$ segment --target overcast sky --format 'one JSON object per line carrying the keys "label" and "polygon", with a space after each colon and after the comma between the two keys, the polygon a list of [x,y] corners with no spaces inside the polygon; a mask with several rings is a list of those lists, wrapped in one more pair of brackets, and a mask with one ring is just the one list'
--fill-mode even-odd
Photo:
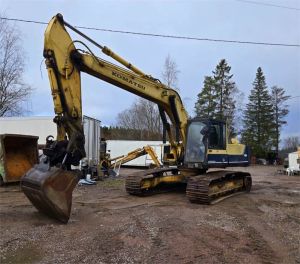
{"label": "overcast sky", "polygon": [[[179,1],[62,1],[56,0],[30,1],[0,0],[0,11],[8,17],[48,22],[56,13],[62,13],[66,21],[73,25],[130,31],[207,38],[277,43],[300,44],[300,0],[287,1],[281,0],[241,1],[237,0]],[[121,34],[88,30],[81,30],[98,42],[109,47],[148,74],[160,78],[165,58],[169,54],[176,62],[180,71],[179,78],[180,93],[190,115],[194,115],[193,110],[197,95],[200,91],[205,75],[210,75],[219,61],[224,57],[228,62],[235,81],[239,89],[245,93],[246,104],[258,66],[262,68],[269,88],[274,85],[283,87],[290,96],[300,96],[300,47],[283,47],[173,39]],[[36,89],[27,105],[34,115],[50,116],[54,115],[52,99],[46,70],[42,61],[44,25],[15,22],[22,34],[27,66],[24,79]],[[135,99],[136,96],[83,73],[82,81],[84,114],[100,119],[104,125],[114,125],[119,112],[129,107]],[[287,119],[288,124],[283,131],[283,137],[300,134],[300,97],[289,100],[290,113]],[[258,5],[253,2],[259,2],[267,4],[290,7],[295,9],[282,8],[268,5]],[[106,56],[94,49],[101,57]]]}

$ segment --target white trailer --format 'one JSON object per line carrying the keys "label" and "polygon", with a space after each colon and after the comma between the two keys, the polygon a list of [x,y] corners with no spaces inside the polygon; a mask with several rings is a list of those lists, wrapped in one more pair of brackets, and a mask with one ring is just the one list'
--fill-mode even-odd
{"label": "white trailer", "polygon": [[47,135],[51,135],[56,137],[57,133],[56,125],[53,121],[53,117],[48,117],[43,116],[39,117],[0,117],[0,134],[12,134],[33,135],[39,137],[38,144],[45,144]]}
{"label": "white trailer", "polygon": [[[39,136],[38,144],[46,144],[46,136],[52,135],[55,139],[57,135],[57,129],[56,125],[53,121],[53,117],[42,116],[40,117],[0,117],[0,134],[17,134]],[[101,121],[87,116],[83,116],[83,122],[85,137],[85,147],[87,158],[89,162],[94,164],[99,162],[100,140],[100,129]]]}
{"label": "white trailer", "polygon": [[298,151],[290,153],[289,153],[288,157],[289,165],[288,171],[289,170],[291,174],[299,174],[300,170],[300,150],[298,150]]}

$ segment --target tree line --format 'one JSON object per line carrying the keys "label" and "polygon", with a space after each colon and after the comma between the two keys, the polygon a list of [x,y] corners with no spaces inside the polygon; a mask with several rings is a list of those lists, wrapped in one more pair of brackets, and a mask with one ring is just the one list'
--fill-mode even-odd
{"label": "tree line", "polygon": [[140,129],[128,128],[120,126],[102,126],[101,129],[101,137],[105,138],[107,140],[137,140],[144,141],[142,140],[148,141],[146,140],[152,141],[162,140],[161,132],[159,131],[150,131],[146,129]]}

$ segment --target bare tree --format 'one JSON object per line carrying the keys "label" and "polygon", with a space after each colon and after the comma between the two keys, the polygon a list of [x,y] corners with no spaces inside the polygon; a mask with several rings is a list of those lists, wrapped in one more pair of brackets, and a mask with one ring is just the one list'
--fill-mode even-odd
{"label": "bare tree", "polygon": [[287,95],[286,96],[284,88],[273,86],[271,89],[271,97],[273,106],[274,116],[274,144],[276,149],[276,153],[278,153],[279,149],[280,137],[280,131],[283,125],[287,124],[287,121],[285,120],[284,119],[289,112],[288,108],[288,104],[285,102],[292,97]]}
{"label": "bare tree", "polygon": [[24,67],[25,67],[24,60],[24,52],[21,45],[22,43],[19,31],[14,25],[9,24],[6,20],[0,19],[0,116],[22,115],[24,110],[22,105],[26,100],[30,94],[32,90],[30,86],[24,83],[23,79]]}
{"label": "bare tree", "polygon": [[[117,125],[129,130],[136,130],[140,131],[140,139],[161,139],[162,124],[157,105],[150,101],[140,98],[135,101],[131,107],[118,114],[117,121]],[[164,84],[178,91],[180,90],[177,87],[178,75],[179,71],[175,62],[172,58],[168,55],[165,61],[164,68],[162,74]]]}
{"label": "bare tree", "polygon": [[298,149],[296,148],[300,146],[300,137],[296,136],[292,136],[290,137],[286,137],[288,138],[284,139],[284,146],[283,148],[290,151],[295,151]]}
{"label": "bare tree", "polygon": [[160,135],[162,127],[158,109],[157,105],[145,99],[140,98],[133,103],[131,107],[118,114],[117,121],[118,126],[125,127],[123,128],[129,129],[140,130],[140,139],[147,139],[156,138]]}
{"label": "bare tree", "polygon": [[172,59],[170,55],[168,55],[165,60],[164,67],[162,74],[163,81],[167,86],[172,88],[178,91],[179,92],[180,90],[177,85],[178,85],[178,75],[180,72],[178,69],[176,62]]}

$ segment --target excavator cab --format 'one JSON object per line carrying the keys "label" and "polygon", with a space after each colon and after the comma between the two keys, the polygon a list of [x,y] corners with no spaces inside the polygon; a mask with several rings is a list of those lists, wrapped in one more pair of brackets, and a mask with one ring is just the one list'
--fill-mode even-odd
{"label": "excavator cab", "polygon": [[187,139],[185,151],[185,157],[184,162],[186,167],[190,168],[194,168],[205,169],[209,167],[209,157],[210,153],[214,150],[226,151],[226,123],[222,121],[212,120],[202,120],[197,118],[190,121],[188,125],[187,132]]}

